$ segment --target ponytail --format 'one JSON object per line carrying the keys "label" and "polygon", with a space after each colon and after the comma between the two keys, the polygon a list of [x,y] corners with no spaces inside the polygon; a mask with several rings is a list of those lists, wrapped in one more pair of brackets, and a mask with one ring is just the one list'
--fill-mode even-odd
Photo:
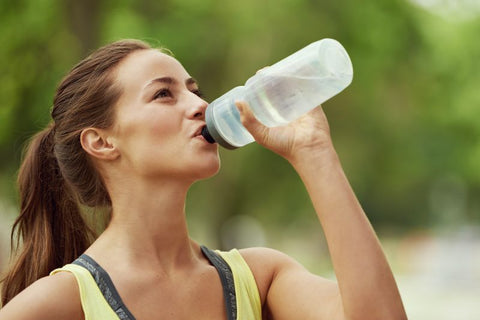
{"label": "ponytail", "polygon": [[[47,275],[54,269],[71,262],[84,252],[93,240],[95,233],[84,220],[81,213],[80,206],[94,209],[93,215],[97,215],[96,208],[111,209],[111,200],[100,173],[82,147],[80,141],[80,135],[83,129],[88,127],[109,128],[114,122],[114,106],[120,97],[123,89],[115,82],[114,70],[122,60],[134,51],[151,49],[149,45],[137,40],[121,40],[102,47],[80,62],[66,75],[57,88],[51,113],[53,123],[35,136],[29,145],[19,172],[18,181],[20,197],[20,214],[13,226],[11,237],[14,261],[3,279],[1,302],[5,304],[21,291],[38,279]],[[92,219],[102,223],[100,219]]]}
{"label": "ponytail", "polygon": [[54,129],[52,125],[37,134],[30,142],[18,175],[18,183],[20,199],[20,214],[14,223],[11,235],[12,245],[12,252],[16,259],[12,266],[3,279],[2,294],[2,305],[4,305],[25,288],[41,277],[47,276],[50,271],[72,261],[87,249],[93,238],[94,233],[86,224],[81,214],[77,201],[62,176],[54,152]]}

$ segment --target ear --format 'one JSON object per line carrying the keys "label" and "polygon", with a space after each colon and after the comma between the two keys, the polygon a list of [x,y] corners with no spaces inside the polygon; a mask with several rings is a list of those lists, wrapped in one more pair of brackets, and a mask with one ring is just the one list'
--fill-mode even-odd
{"label": "ear", "polygon": [[96,128],[86,128],[81,132],[80,139],[81,144],[84,150],[89,154],[94,157],[98,159],[107,160],[116,160],[119,156],[119,152],[115,145],[110,142],[107,133],[103,130]]}

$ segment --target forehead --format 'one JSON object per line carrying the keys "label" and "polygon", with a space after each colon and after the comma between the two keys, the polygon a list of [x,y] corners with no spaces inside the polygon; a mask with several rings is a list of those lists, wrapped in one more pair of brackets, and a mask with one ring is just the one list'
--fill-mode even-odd
{"label": "forehead", "polygon": [[189,75],[183,67],[176,59],[157,50],[153,49],[147,50],[140,50],[132,53],[123,60],[119,65],[116,71],[116,79],[122,86],[125,90],[132,89],[139,89],[152,80],[161,77],[166,77],[166,76],[174,78],[180,82],[183,82],[190,77]]}

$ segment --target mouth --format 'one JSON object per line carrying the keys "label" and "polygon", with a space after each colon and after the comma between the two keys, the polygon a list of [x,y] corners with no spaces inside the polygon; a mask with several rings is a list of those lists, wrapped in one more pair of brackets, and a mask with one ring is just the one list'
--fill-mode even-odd
{"label": "mouth", "polygon": [[191,138],[194,139],[199,139],[203,142],[209,145],[216,145],[215,141],[210,135],[208,132],[207,127],[205,122],[204,122],[192,133]]}
{"label": "mouth", "polygon": [[207,125],[203,124],[197,128],[192,135],[192,138],[198,137],[202,137],[203,139],[202,132],[203,128]]}

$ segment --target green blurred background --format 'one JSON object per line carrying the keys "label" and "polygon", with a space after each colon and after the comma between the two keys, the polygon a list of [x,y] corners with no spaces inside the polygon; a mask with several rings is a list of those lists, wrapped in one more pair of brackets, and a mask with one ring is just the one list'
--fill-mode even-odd
{"label": "green blurred background", "polygon": [[[330,122],[333,139],[347,174],[384,246],[397,278],[410,319],[480,319],[480,279],[480,51],[480,0],[371,0],[366,2],[313,0],[119,0],[22,0],[16,1],[0,0],[0,266],[7,264],[11,224],[17,212],[16,176],[24,141],[47,124],[55,87],[72,66],[92,50],[106,43],[123,38],[136,38],[170,49],[200,85],[209,100],[242,83],[260,68],[273,63],[316,40],[327,37],[339,40],[351,55],[355,73],[352,85],[323,106]],[[255,144],[234,151],[221,150],[222,168],[217,177],[195,184],[189,195],[187,209],[192,236],[200,242],[216,248],[267,246],[282,250],[297,258],[311,270],[327,277],[334,277],[323,236],[304,187],[287,162]]]}

